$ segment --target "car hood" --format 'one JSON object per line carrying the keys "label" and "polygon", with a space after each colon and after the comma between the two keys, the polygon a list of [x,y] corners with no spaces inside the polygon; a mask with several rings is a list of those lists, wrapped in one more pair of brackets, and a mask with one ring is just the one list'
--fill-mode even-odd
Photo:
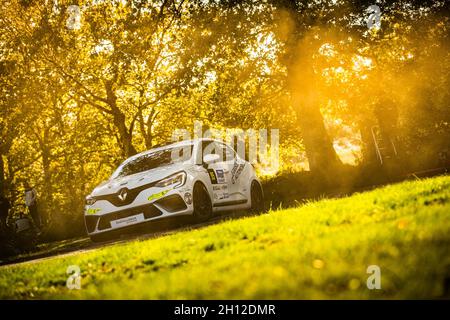
{"label": "car hood", "polygon": [[116,193],[123,188],[132,189],[163,179],[175,173],[183,170],[187,166],[181,163],[167,166],[161,167],[146,171],[108,181],[96,187],[91,194],[91,196],[97,196],[111,194]]}

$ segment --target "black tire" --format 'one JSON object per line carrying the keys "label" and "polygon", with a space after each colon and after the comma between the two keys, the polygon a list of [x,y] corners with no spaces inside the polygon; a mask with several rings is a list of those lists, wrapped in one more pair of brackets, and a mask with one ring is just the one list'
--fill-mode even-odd
{"label": "black tire", "polygon": [[193,216],[196,222],[204,222],[211,218],[213,212],[212,207],[212,202],[210,197],[205,186],[201,183],[195,183],[193,191],[193,203],[194,209]]}
{"label": "black tire", "polygon": [[251,211],[256,213],[261,212],[264,210],[264,197],[262,189],[260,185],[257,181],[253,180],[251,184]]}

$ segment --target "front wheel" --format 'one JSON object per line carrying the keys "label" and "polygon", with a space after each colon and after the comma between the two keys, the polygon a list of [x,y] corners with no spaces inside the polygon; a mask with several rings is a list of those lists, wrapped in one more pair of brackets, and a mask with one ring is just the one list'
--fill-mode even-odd
{"label": "front wheel", "polygon": [[262,212],[264,208],[264,198],[262,189],[260,185],[257,181],[253,180],[251,186],[251,211],[256,213],[258,212]]}
{"label": "front wheel", "polygon": [[194,210],[193,214],[194,218],[197,222],[203,222],[208,220],[212,215],[212,202],[210,197],[204,185],[200,183],[195,183],[193,191],[193,202]]}

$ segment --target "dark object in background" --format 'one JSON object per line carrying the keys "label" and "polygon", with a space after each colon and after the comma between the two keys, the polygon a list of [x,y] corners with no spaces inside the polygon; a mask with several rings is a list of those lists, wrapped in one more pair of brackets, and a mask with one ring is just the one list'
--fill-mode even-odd
{"label": "dark object in background", "polygon": [[21,212],[18,218],[14,220],[14,222],[9,224],[6,228],[2,230],[0,237],[0,258],[3,258],[20,254],[25,252],[29,252],[34,250],[38,242],[38,231],[34,226],[32,220],[28,216]]}
{"label": "dark object in background", "polygon": [[31,216],[35,225],[38,229],[41,229],[42,225],[42,223],[40,215],[37,208],[37,203],[35,202],[34,204],[29,206],[28,209]]}
{"label": "dark object in background", "polygon": [[34,249],[37,244],[38,236],[38,231],[33,225],[32,220],[21,212],[18,219],[15,220],[13,226],[15,237],[15,241],[18,249],[22,251],[29,251]]}
{"label": "dark object in background", "polygon": [[35,226],[40,230],[42,226],[41,218],[37,207],[37,194],[36,190],[32,187],[30,186],[28,182],[25,182],[24,186],[25,190],[25,203],[32,218]]}
{"label": "dark object in background", "polygon": [[3,232],[7,227],[7,223],[6,223],[9,213],[9,211],[11,207],[10,203],[8,199],[2,195],[0,195],[0,230]]}

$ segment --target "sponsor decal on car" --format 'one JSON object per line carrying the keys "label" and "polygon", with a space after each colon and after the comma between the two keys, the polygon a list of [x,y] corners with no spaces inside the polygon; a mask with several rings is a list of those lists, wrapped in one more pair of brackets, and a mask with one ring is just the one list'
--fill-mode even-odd
{"label": "sponsor decal on car", "polygon": [[235,162],[231,172],[232,177],[231,179],[233,184],[235,184],[237,180],[242,172],[245,166],[245,162],[243,163],[241,163]]}
{"label": "sponsor decal on car", "polygon": [[212,169],[208,169],[208,173],[210,178],[210,180],[212,184],[217,184],[218,182],[216,174],[214,170]]}
{"label": "sponsor decal on car", "polygon": [[217,185],[213,186],[213,191],[228,190],[228,186],[225,184],[221,184],[223,185]]}
{"label": "sponsor decal on car", "polygon": [[224,192],[224,194],[223,192],[220,196],[219,194],[219,200],[226,199],[230,198],[229,197],[229,194]]}
{"label": "sponsor decal on car", "polygon": [[153,201],[158,199],[162,197],[170,191],[170,188],[169,190],[165,190],[158,193],[153,194],[148,197],[148,201]]}
{"label": "sponsor decal on car", "polygon": [[90,208],[87,210],[87,214],[95,214],[99,212],[100,211],[102,210],[98,208]]}
{"label": "sponsor decal on car", "polygon": [[126,226],[129,225],[141,222],[145,220],[144,215],[143,213],[121,219],[115,220],[110,222],[111,227],[115,228],[116,227]]}
{"label": "sponsor decal on car", "polygon": [[220,184],[226,183],[225,175],[224,174],[224,170],[220,169],[218,169],[214,172],[216,172],[217,182]]}
{"label": "sponsor decal on car", "polygon": [[228,187],[228,185],[224,184],[222,185],[217,185],[213,186],[213,191],[214,197],[216,200],[220,200],[229,198]]}

